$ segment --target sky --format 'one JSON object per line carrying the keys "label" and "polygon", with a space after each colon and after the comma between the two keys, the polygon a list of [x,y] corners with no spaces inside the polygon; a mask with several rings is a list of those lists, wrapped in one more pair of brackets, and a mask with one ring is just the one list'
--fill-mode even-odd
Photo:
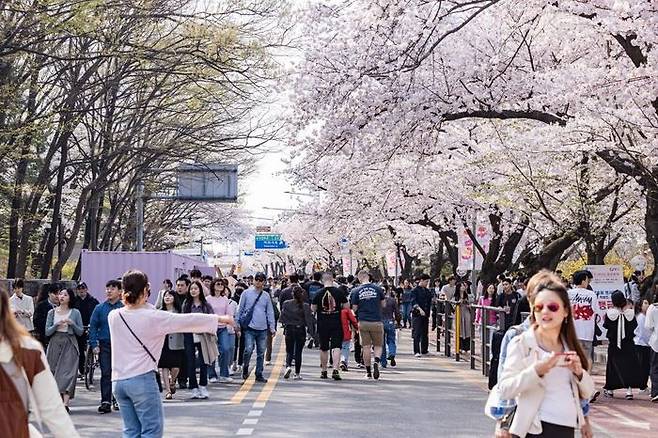
{"label": "sky", "polygon": [[271,225],[272,221],[259,218],[269,218],[274,219],[283,212],[275,210],[269,210],[267,208],[290,209],[295,207],[295,196],[285,193],[294,191],[284,175],[276,174],[285,170],[286,164],[280,160],[285,157],[285,147],[282,153],[279,150],[265,154],[257,163],[257,171],[246,177],[240,186],[240,192],[244,193],[243,197],[244,207],[251,212],[251,222],[255,225]]}

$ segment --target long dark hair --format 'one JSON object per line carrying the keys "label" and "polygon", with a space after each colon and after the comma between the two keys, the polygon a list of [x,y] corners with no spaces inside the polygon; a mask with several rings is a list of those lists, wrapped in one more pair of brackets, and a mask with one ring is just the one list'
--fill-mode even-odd
{"label": "long dark hair", "polygon": [[181,305],[178,299],[177,300],[177,295],[174,291],[170,290],[167,290],[163,293],[163,297],[162,306],[160,310],[167,311],[169,311],[168,310],[165,303],[164,304],[164,299],[167,295],[171,295],[173,298],[173,302],[172,304],[177,313],[181,313]]}
{"label": "long dark hair", "polygon": [[492,283],[487,284],[483,290],[483,297],[486,298],[488,297],[488,290],[490,286],[493,286],[494,291],[491,299],[492,299],[492,305],[494,305],[493,303],[495,303],[497,298],[497,289],[496,284],[492,282]]}
{"label": "long dark hair", "polygon": [[303,288],[296,284],[295,283],[292,290],[293,294],[293,298],[298,305],[300,309],[303,309],[304,300],[305,292]]}
{"label": "long dark hair", "polygon": [[62,292],[62,291],[66,291],[69,298],[69,302],[68,305],[69,309],[77,308],[77,303],[76,296],[72,289],[68,288],[63,288],[58,291],[58,294]]}
{"label": "long dark hair", "polygon": [[220,296],[226,296],[228,288],[223,279],[215,278],[212,282],[210,286],[210,295],[215,296],[216,296],[215,287],[217,284],[221,284],[223,286],[223,290],[220,294]]}
{"label": "long dark hair", "polygon": [[462,282],[457,282],[456,285],[455,297],[453,298],[457,301],[469,301],[468,287],[466,283]]}
{"label": "long dark hair", "polygon": [[[195,281],[191,283],[190,288],[194,285],[198,286],[199,292],[199,299],[201,303],[201,307],[204,313],[208,313],[208,306],[203,287],[201,281]],[[186,299],[183,305],[183,313],[191,313],[191,308],[194,300],[191,294],[191,290],[190,290]]]}
{"label": "long dark hair", "polygon": [[[568,292],[561,280],[556,274],[544,271],[542,271],[534,276],[543,276],[530,295],[530,289],[527,297],[531,298],[531,311],[530,315],[531,321],[536,328],[537,322],[535,318],[535,313],[533,309],[535,299],[537,294],[544,290],[548,290],[553,292],[558,295],[567,313],[564,322],[561,327],[560,336],[570,350],[576,351],[580,359],[583,369],[587,370],[589,367],[589,360],[578,339],[575,328]],[[535,285],[532,277],[528,283]]]}

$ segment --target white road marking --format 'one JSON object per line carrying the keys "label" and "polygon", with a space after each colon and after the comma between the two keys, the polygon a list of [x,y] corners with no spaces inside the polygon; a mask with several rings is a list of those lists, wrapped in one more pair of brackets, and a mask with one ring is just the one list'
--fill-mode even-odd
{"label": "white road marking", "polygon": [[259,420],[260,419],[256,418],[250,419],[248,418],[243,421],[243,425],[257,425]]}
{"label": "white road marking", "polygon": [[261,410],[250,410],[248,414],[247,415],[248,417],[252,417],[256,416],[257,417],[261,415],[263,411]]}
{"label": "white road marking", "polygon": [[245,436],[253,434],[254,428],[241,428],[237,431],[236,435],[241,436]]}
{"label": "white road marking", "polygon": [[261,409],[265,408],[266,402],[254,402],[253,404],[253,408],[257,409]]}

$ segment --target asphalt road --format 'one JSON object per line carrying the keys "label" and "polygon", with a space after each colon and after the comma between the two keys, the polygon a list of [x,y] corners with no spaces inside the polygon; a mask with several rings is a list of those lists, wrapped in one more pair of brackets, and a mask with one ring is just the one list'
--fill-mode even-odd
{"label": "asphalt road", "polygon": [[[363,370],[353,369],[343,374],[344,380],[340,382],[319,380],[319,350],[304,350],[303,381],[287,381],[282,378],[284,355],[281,336],[277,336],[273,365],[266,367],[267,384],[254,384],[253,377],[246,382],[236,379],[236,383],[225,385],[214,384],[209,387],[211,398],[206,401],[189,400],[189,391],[181,390],[176,394],[177,400],[165,402],[165,437],[206,437],[229,436],[274,437],[325,437],[330,436],[353,437],[492,437],[493,422],[484,416],[483,409],[486,398],[486,382],[481,376],[450,360],[439,356],[433,356],[417,359],[411,355],[409,331],[400,332],[398,368],[384,370],[379,381],[365,381]],[[120,436],[122,424],[119,412],[103,415],[95,413],[100,393],[88,391],[81,385],[72,404],[72,417],[81,436],[99,438]]]}

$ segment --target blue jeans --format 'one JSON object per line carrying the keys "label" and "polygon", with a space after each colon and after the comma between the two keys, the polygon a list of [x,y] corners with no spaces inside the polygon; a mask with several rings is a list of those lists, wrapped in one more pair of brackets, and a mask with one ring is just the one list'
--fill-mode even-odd
{"label": "blue jeans", "polygon": [[255,347],[257,350],[257,357],[255,374],[256,378],[263,378],[264,358],[267,342],[267,329],[263,330],[256,330],[249,328],[244,330],[243,336],[245,337],[245,348],[243,362],[243,366],[248,369],[250,362],[251,356]]}
{"label": "blue jeans", "polygon": [[380,360],[383,367],[387,367],[387,358],[396,355],[396,331],[395,320],[383,321],[384,333],[384,341],[382,351],[382,356]]}
{"label": "blue jeans", "polygon": [[410,318],[411,313],[412,303],[402,303],[402,320],[404,325],[406,326],[407,322],[411,323],[411,316]]}
{"label": "blue jeans", "polygon": [[227,327],[217,329],[217,345],[219,353],[220,353],[218,361],[213,362],[213,364],[208,367],[208,378],[218,378],[215,366],[217,362],[220,371],[219,376],[224,377],[229,377],[229,366],[232,360],[235,340],[234,339],[235,334],[229,334]]}
{"label": "blue jeans", "polygon": [[219,360],[220,376],[223,377],[229,377],[229,366],[233,358],[234,340],[234,334],[230,334],[227,328],[225,327],[218,330],[217,337],[218,335],[218,347],[220,354]]}
{"label": "blue jeans", "polygon": [[163,436],[164,422],[164,416],[162,403],[154,370],[147,373],[130,378],[113,382],[113,391],[119,405],[123,423],[123,438],[159,438]]}
{"label": "blue jeans", "polygon": [[341,361],[345,363],[346,367],[348,365],[350,352],[351,340],[345,340],[342,342],[341,353]]}

